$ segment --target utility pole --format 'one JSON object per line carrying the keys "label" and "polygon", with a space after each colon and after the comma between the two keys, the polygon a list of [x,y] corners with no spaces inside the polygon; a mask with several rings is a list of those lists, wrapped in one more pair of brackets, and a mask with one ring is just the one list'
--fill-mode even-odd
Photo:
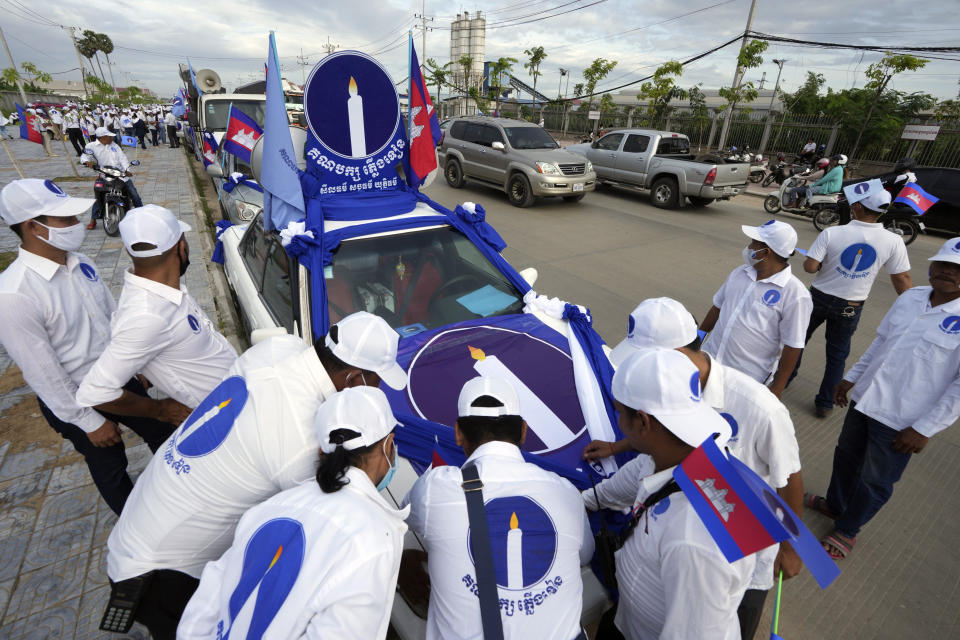
{"label": "utility pole", "polygon": [[305,67],[310,65],[309,61],[304,58],[303,54],[303,50],[301,46],[300,51],[300,55],[297,57],[298,63],[301,67],[302,85],[306,84],[305,83]]}
{"label": "utility pole", "polygon": [[83,62],[83,58],[78,47],[75,35],[75,27],[70,27],[68,28],[73,45],[78,57],[78,61],[80,66],[82,81],[84,89],[85,98],[89,97],[89,93],[87,88],[85,76],[86,76],[84,63]]}
{"label": "utility pole", "polygon": [[765,70],[762,74],[761,80],[760,80],[758,89],[761,91],[763,90],[765,82],[766,82],[766,74]]}
{"label": "utility pole", "polygon": [[558,99],[562,98],[562,92],[561,94],[563,80],[564,76],[566,76],[569,70],[562,68],[559,69],[560,75],[558,86]]}
{"label": "utility pole", "polygon": [[327,57],[333,52],[341,46],[338,44],[332,44],[330,41],[330,37],[328,36],[326,44],[322,45],[323,48],[326,52]]}
{"label": "utility pole", "polygon": [[779,83],[782,71],[783,66],[786,61],[785,59],[773,59],[773,62],[778,65],[778,72],[776,78],[774,90],[771,99],[768,109],[768,113],[772,113],[772,110],[779,86]]}
{"label": "utility pole", "polygon": [[421,62],[421,73],[424,70],[427,57],[426,52],[426,36],[428,29],[427,22],[434,22],[434,17],[427,17],[425,13],[425,0],[422,0],[421,13],[419,14],[415,14],[415,18],[419,18],[421,21],[422,37],[422,44],[419,59]]}
{"label": "utility pole", "polygon": [[[757,4],[757,0],[752,0],[740,51],[738,53],[737,64],[732,87],[734,91],[738,91],[742,82],[744,71],[740,64],[739,56],[747,46],[749,34],[751,30]],[[721,149],[725,146],[731,120],[733,116],[732,109],[730,111],[724,119],[718,144]]]}

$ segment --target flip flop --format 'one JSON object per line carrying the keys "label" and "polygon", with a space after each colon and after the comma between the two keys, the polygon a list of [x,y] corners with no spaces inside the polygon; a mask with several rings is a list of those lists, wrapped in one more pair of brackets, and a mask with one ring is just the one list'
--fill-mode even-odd
{"label": "flip flop", "polygon": [[821,543],[831,558],[836,561],[844,558],[851,553],[855,542],[855,538],[848,538],[835,531],[822,538]]}
{"label": "flip flop", "polygon": [[836,514],[832,513],[827,507],[825,497],[810,493],[804,493],[804,505],[806,508],[814,510],[822,514],[831,519],[836,519]]}

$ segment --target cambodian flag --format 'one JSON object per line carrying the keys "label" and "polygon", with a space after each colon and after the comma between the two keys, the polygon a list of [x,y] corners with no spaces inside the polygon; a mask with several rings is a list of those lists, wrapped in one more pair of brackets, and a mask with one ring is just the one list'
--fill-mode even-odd
{"label": "cambodian flag", "polygon": [[219,148],[219,146],[215,137],[211,132],[204,132],[202,135],[203,148],[202,155],[205,167],[215,163],[216,161],[216,154]]}
{"label": "cambodian flag", "polygon": [[431,99],[424,80],[412,39],[410,34],[410,74],[408,130],[409,148],[407,162],[408,168],[408,183],[413,187],[419,187],[431,171],[437,169],[436,146],[442,138],[442,132]]}
{"label": "cambodian flag", "polygon": [[908,182],[893,201],[910,206],[918,215],[922,215],[940,199],[923,190],[917,183]]}
{"label": "cambodian flag", "polygon": [[255,143],[262,135],[263,131],[255,121],[235,106],[231,106],[227,128],[222,143],[224,152],[231,153],[246,164],[250,165],[252,149]]}
{"label": "cambodian flag", "polygon": [[711,437],[690,454],[674,471],[674,478],[728,561],[733,562],[781,541],[789,541],[822,588],[826,588],[841,572],[802,521],[760,477],[732,455],[724,455]]}
{"label": "cambodian flag", "polygon": [[42,145],[42,125],[39,118],[34,114],[25,112],[19,103],[15,103],[20,119],[20,137]]}

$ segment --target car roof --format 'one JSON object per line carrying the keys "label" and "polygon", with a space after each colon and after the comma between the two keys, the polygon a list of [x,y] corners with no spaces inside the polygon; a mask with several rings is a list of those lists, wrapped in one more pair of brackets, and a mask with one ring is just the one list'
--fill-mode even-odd
{"label": "car roof", "polygon": [[450,119],[454,121],[463,120],[482,122],[488,122],[501,125],[502,126],[526,126],[539,128],[538,124],[520,120],[509,118],[486,116],[461,116]]}
{"label": "car roof", "polygon": [[685,134],[669,131],[648,129],[636,128],[617,128],[608,130],[606,134],[617,133],[644,134],[649,135],[658,135],[667,138],[689,138]]}

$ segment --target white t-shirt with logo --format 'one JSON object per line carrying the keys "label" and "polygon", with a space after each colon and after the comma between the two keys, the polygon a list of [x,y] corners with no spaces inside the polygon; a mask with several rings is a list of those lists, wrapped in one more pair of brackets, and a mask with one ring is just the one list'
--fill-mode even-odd
{"label": "white t-shirt with logo", "polygon": [[312,348],[295,336],[279,336],[256,345],[239,357],[224,379],[156,453],[138,480],[108,540],[107,574],[117,582],[157,569],[173,569],[198,578],[205,564],[220,557],[230,544],[238,521],[247,509],[312,477],[316,471],[319,445],[312,424],[319,405],[337,391]]}
{"label": "white t-shirt with logo", "polygon": [[713,303],[720,311],[717,323],[703,343],[703,349],[721,363],[733,367],[763,384],[775,369],[783,347],[804,348],[812,306],[811,295],[800,280],[793,275],[790,266],[763,280],[757,280],[757,273],[754,267],[745,265],[734,269],[714,296]]}
{"label": "white t-shirt with logo", "polygon": [[[505,640],[530,640],[542,638],[572,640],[580,631],[583,586],[580,566],[589,563],[595,547],[583,503],[578,491],[567,481],[524,460],[517,445],[494,440],[478,447],[466,462],[476,462],[482,483],[501,608]],[[460,467],[442,466],[422,474],[406,498],[411,510],[407,523],[426,546],[431,587],[426,640],[482,640],[482,627],[476,577],[469,544],[469,523]]]}
{"label": "white t-shirt with logo", "polygon": [[866,300],[881,267],[890,275],[907,272],[911,270],[906,247],[901,237],[885,229],[881,223],[869,223],[853,220],[847,224],[828,228],[819,234],[808,252],[808,257],[822,263],[812,286],[822,292],[845,300],[860,301]]}

